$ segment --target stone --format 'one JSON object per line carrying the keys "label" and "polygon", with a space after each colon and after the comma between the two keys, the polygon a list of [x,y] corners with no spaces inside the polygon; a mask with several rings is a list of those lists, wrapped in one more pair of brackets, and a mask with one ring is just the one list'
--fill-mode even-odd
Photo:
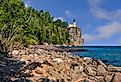
{"label": "stone", "polygon": [[98,59],[98,61],[97,59],[98,63],[106,68],[107,68],[107,65],[102,62],[102,61]]}
{"label": "stone", "polygon": [[42,64],[41,67],[37,67],[35,70],[45,73],[49,70],[49,66],[47,65]]}
{"label": "stone", "polygon": [[121,82],[121,73],[115,73],[114,77],[112,82]]}
{"label": "stone", "polygon": [[54,59],[53,60],[53,61],[58,63],[62,63],[64,61],[60,58],[56,58]]}
{"label": "stone", "polygon": [[63,79],[63,76],[57,72],[53,70],[51,70],[50,69],[49,74],[51,74],[51,76],[56,78],[59,79]]}
{"label": "stone", "polygon": [[79,66],[75,66],[74,69],[75,71],[79,71],[80,69],[80,67]]}
{"label": "stone", "polygon": [[84,69],[83,66],[79,66],[80,70],[79,68],[80,72],[83,72]]}
{"label": "stone", "polygon": [[104,77],[102,76],[96,76],[94,77],[98,80],[95,82],[105,82]]}
{"label": "stone", "polygon": [[32,70],[32,73],[31,74],[35,76],[42,77],[47,77],[49,75],[46,73],[44,73],[38,70]]}
{"label": "stone", "polygon": [[25,79],[20,78],[20,79],[15,80],[14,82],[33,82],[31,80]]}
{"label": "stone", "polygon": [[26,52],[25,50],[20,50],[19,53],[19,55],[23,55],[27,53]]}
{"label": "stone", "polygon": [[85,79],[80,82],[94,82],[89,79]]}
{"label": "stone", "polygon": [[86,57],[83,58],[83,59],[87,64],[92,62],[92,58]]}
{"label": "stone", "polygon": [[57,78],[50,76],[49,75],[48,79],[56,81],[57,79]]}
{"label": "stone", "polygon": [[93,76],[88,76],[88,79],[93,82],[97,82],[97,80],[100,81],[98,80],[102,80],[100,79],[102,78],[98,79]]}
{"label": "stone", "polygon": [[42,49],[37,49],[36,52],[36,53],[40,55],[45,51]]}
{"label": "stone", "polygon": [[25,61],[30,60],[30,57],[27,55],[22,55],[20,61]]}
{"label": "stone", "polygon": [[112,81],[114,74],[110,75],[108,75],[105,77],[105,81],[108,82],[112,82]]}
{"label": "stone", "polygon": [[107,72],[105,68],[106,67],[101,66],[103,65],[98,65],[97,70],[97,75],[102,75],[102,76],[106,74]]}
{"label": "stone", "polygon": [[84,68],[81,66],[75,66],[74,69],[75,72],[83,72]]}
{"label": "stone", "polygon": [[13,50],[12,53],[12,55],[18,55],[19,53],[19,51],[17,50]]}
{"label": "stone", "polygon": [[58,66],[62,69],[63,69],[67,68],[67,65],[63,63],[60,63]]}
{"label": "stone", "polygon": [[43,43],[43,45],[48,46],[48,43],[44,42],[46,43]]}
{"label": "stone", "polygon": [[80,78],[77,80],[73,82],[84,82],[84,78]]}
{"label": "stone", "polygon": [[49,82],[51,81],[47,78],[41,78],[37,81],[35,82]]}
{"label": "stone", "polygon": [[36,57],[35,62],[38,62],[42,64],[43,62],[44,64],[44,60],[40,59],[42,58],[37,58]]}
{"label": "stone", "polygon": [[108,67],[108,71],[113,72],[121,72],[121,67],[109,66]]}
{"label": "stone", "polygon": [[71,63],[70,68],[73,69],[75,68],[73,67],[79,66],[79,63],[74,61],[72,62]]}
{"label": "stone", "polygon": [[96,74],[95,68],[90,66],[86,66],[85,68],[85,72],[86,74],[91,76],[95,76]]}

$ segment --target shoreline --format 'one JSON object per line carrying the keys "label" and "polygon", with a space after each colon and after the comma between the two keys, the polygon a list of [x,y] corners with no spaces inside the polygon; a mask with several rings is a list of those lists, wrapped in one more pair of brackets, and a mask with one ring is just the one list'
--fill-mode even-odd
{"label": "shoreline", "polygon": [[[91,58],[87,57],[81,57],[73,54],[69,52],[64,52],[66,51],[61,52],[52,50],[48,50],[34,47],[35,48],[31,47],[29,48],[25,48],[21,50],[14,50],[10,53],[8,54],[12,55],[12,58],[8,58],[1,55],[0,58],[2,62],[0,62],[0,70],[2,70],[1,74],[0,75],[0,80],[3,81],[7,80],[8,81],[13,82],[17,81],[21,81],[25,80],[25,81],[29,80],[31,82],[44,82],[42,81],[49,82],[49,81],[56,82],[86,82],[84,81],[89,82],[121,82],[121,78],[120,80],[121,74],[121,67],[111,66],[113,65],[108,65],[104,64],[101,60],[95,60]],[[55,48],[57,47],[51,46],[44,46],[42,47],[51,48]],[[6,69],[8,70],[5,70]]]}

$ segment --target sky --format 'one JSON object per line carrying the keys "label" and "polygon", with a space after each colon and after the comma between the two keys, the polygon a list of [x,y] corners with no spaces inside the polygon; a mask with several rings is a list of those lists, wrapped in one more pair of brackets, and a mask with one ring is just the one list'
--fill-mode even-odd
{"label": "sky", "polygon": [[85,44],[97,45],[121,45],[121,0],[23,0],[25,4],[26,8],[27,7],[31,6],[37,10],[42,10],[50,12],[53,17],[55,17],[54,20],[60,19],[67,22],[72,23],[72,20],[75,19],[76,19],[77,24],[80,28],[82,33],[82,35],[85,41]]}

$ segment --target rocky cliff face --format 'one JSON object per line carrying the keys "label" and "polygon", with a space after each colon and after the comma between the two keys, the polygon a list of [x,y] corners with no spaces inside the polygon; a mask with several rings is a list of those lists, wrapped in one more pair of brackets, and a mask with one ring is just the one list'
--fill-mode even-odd
{"label": "rocky cliff face", "polygon": [[68,29],[69,33],[70,45],[79,46],[83,44],[84,43],[84,39],[82,37],[81,31],[79,27],[77,26],[75,22],[72,23],[74,24],[70,24]]}

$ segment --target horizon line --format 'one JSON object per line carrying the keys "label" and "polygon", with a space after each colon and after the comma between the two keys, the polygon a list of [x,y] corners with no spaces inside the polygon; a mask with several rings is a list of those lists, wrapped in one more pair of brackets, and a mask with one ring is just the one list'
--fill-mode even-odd
{"label": "horizon line", "polygon": [[84,46],[121,46],[121,44],[84,44]]}

